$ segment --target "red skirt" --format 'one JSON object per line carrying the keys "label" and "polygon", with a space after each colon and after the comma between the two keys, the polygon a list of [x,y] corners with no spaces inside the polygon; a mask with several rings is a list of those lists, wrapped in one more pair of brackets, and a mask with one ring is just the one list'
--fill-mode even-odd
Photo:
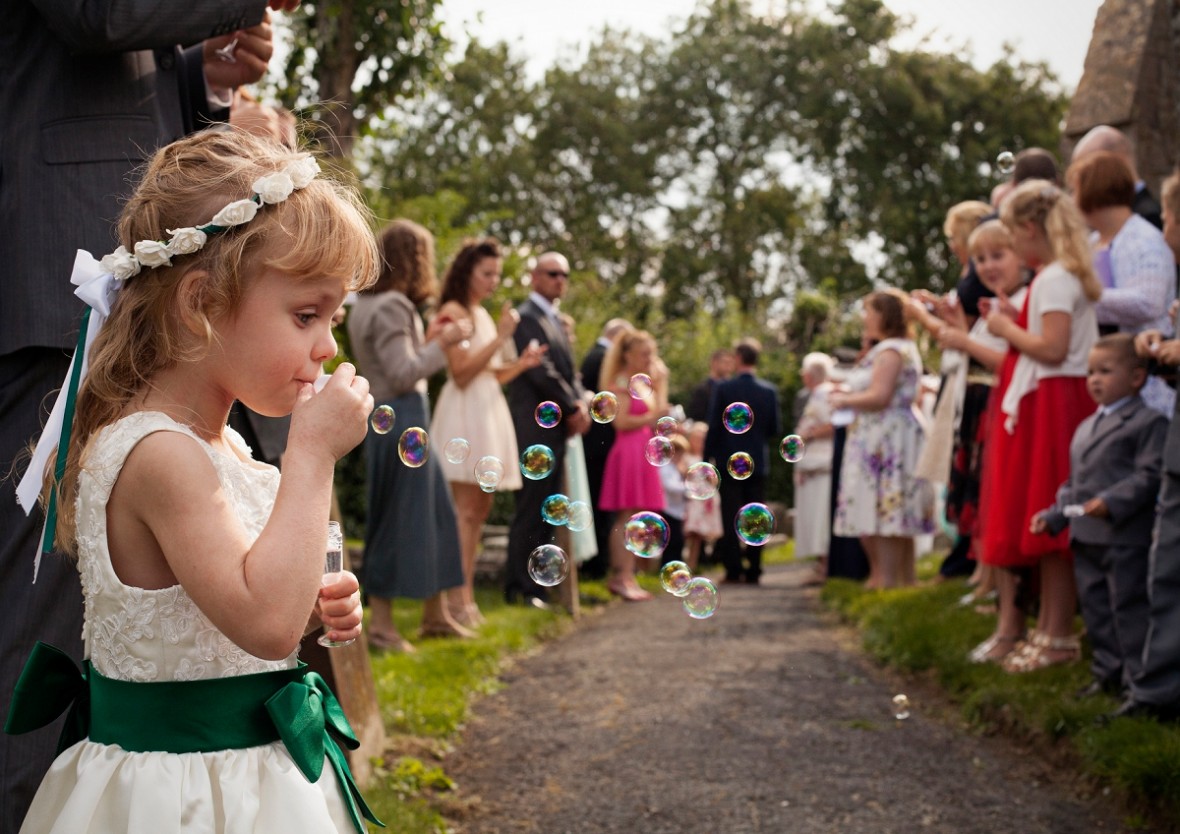
{"label": "red skirt", "polygon": [[1084,377],[1052,377],[1039,380],[1037,389],[1022,397],[1015,432],[1010,435],[1004,427],[1004,415],[999,408],[1006,385],[996,386],[989,407],[981,508],[983,563],[1004,568],[1033,566],[1046,554],[1068,552],[1068,529],[1055,536],[1029,533],[1030,517],[1054,503],[1057,491],[1070,474],[1069,448],[1076,428],[1097,407],[1089,395]]}

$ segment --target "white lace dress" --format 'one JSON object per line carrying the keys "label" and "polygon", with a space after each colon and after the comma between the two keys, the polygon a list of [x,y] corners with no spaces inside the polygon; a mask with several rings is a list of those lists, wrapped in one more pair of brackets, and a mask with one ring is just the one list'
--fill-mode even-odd
{"label": "white lace dress", "polygon": [[[60,753],[40,787],[21,830],[22,834],[109,834],[113,832],[150,832],[160,834],[284,834],[291,832],[355,832],[331,766],[313,784],[304,777],[280,741],[257,747],[202,753],[132,752],[86,739]],[[193,437],[208,452],[225,493],[247,531],[257,537],[271,512],[280,477],[274,468],[228,456],[200,440],[191,430],[159,412],[133,414],[103,429],[92,443],[79,484],[77,524],[80,572],[85,604],[83,643],[93,669],[108,678],[134,682],[204,680],[285,669],[296,666],[296,654],[280,661],[266,661],[250,655],[219,632],[179,585],[157,591],[124,586],[113,571],[106,535],[106,503],[128,454],[141,439],[156,431],[176,431]],[[227,429],[232,441],[248,452],[240,436]]]}

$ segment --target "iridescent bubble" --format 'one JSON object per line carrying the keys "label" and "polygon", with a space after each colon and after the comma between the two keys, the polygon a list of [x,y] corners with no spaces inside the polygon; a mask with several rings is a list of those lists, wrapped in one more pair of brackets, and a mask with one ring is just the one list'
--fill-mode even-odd
{"label": "iridescent bubble", "polygon": [[892,706],[896,720],[906,720],[910,715],[910,705],[908,697],[904,694],[897,694],[892,699]]}
{"label": "iridescent bubble", "polygon": [[429,439],[426,430],[419,427],[410,427],[403,432],[399,440],[398,449],[399,457],[406,466],[417,469],[426,463],[429,453]]}
{"label": "iridescent bubble", "polygon": [[542,504],[541,513],[545,521],[554,526],[563,526],[568,524],[569,518],[570,499],[565,494],[553,494],[546,498]]}
{"label": "iridescent bubble", "polygon": [[689,567],[685,562],[673,560],[669,562],[662,567],[659,575],[661,584],[665,591],[679,597],[683,597],[688,591],[688,583],[693,577]]}
{"label": "iridescent bubble", "polygon": [[669,542],[670,531],[667,521],[657,513],[645,511],[631,516],[624,527],[624,538],[626,549],[640,557],[649,558],[659,557]]}
{"label": "iridescent bubble", "polygon": [[465,438],[457,437],[448,441],[444,447],[444,455],[447,461],[453,464],[459,464],[464,462],[468,458],[470,451],[470,443]]}
{"label": "iridescent bubble", "polygon": [[548,429],[557,426],[561,419],[562,413],[560,406],[556,403],[551,401],[544,401],[537,405],[535,412],[535,418],[536,422],[540,427]]}
{"label": "iridescent bubble", "polygon": [[675,418],[669,416],[665,416],[658,419],[655,428],[655,434],[664,437],[670,437],[675,434],[678,428],[678,423]]}
{"label": "iridescent bubble", "polygon": [[686,585],[686,589],[682,597],[682,604],[689,616],[695,619],[704,619],[710,617],[715,613],[718,603],[718,592],[712,581],[704,577],[696,577],[689,580]]}
{"label": "iridescent bubble", "polygon": [[734,402],[725,408],[723,414],[723,424],[728,431],[735,434],[742,434],[748,431],[752,427],[754,418],[753,412],[748,404],[741,402]]}
{"label": "iridescent bubble", "polygon": [[718,469],[712,464],[708,462],[700,461],[689,466],[685,475],[685,489],[687,497],[698,500],[708,500],[717,494],[720,484],[720,477]]}
{"label": "iridescent bubble", "polygon": [[629,379],[629,391],[633,399],[644,399],[651,395],[653,388],[652,380],[650,376],[644,373],[636,373]]}
{"label": "iridescent bubble", "polygon": [[648,439],[644,452],[646,460],[654,466],[662,466],[671,462],[674,454],[674,445],[669,438],[657,435]]}
{"label": "iridescent bubble", "polygon": [[370,417],[370,424],[373,431],[378,434],[385,435],[393,429],[396,417],[394,409],[386,403],[375,408]]}
{"label": "iridescent bubble", "polygon": [[753,474],[754,464],[752,457],[747,452],[736,452],[730,456],[727,462],[727,470],[731,477],[736,480],[744,480],[749,478]]}
{"label": "iridescent bubble", "polygon": [[538,547],[531,552],[528,562],[528,572],[533,581],[542,586],[551,587],[560,584],[569,575],[569,561],[567,555],[561,548],[551,544],[546,544]]}
{"label": "iridescent bubble", "polygon": [[552,472],[555,461],[554,454],[551,448],[542,444],[535,444],[528,447],[521,453],[520,468],[523,475],[530,480],[540,480],[546,477]]}
{"label": "iridescent bubble", "polygon": [[1015,155],[1009,151],[1003,151],[996,157],[996,166],[999,172],[1004,175],[1008,175],[1012,173],[1015,167]]}
{"label": "iridescent bubble", "polygon": [[612,392],[604,391],[593,396],[590,405],[590,416],[597,423],[604,424],[612,422],[616,417],[618,410],[617,397]]}
{"label": "iridescent bubble", "polygon": [[784,437],[780,444],[780,455],[787,463],[796,463],[804,457],[805,449],[805,441],[798,435],[792,434]]}
{"label": "iridescent bubble", "polygon": [[763,545],[768,541],[774,529],[775,521],[773,514],[766,505],[759,503],[750,503],[742,507],[738,512],[734,520],[735,530],[739,538],[748,545]]}
{"label": "iridescent bubble", "polygon": [[570,530],[574,532],[581,532],[590,528],[593,521],[593,510],[589,503],[582,501],[571,501],[568,510],[568,521],[567,525]]}
{"label": "iridescent bubble", "polygon": [[484,492],[494,492],[500,484],[505,470],[503,462],[498,458],[492,455],[487,455],[480,458],[475,464],[474,473],[478,484]]}

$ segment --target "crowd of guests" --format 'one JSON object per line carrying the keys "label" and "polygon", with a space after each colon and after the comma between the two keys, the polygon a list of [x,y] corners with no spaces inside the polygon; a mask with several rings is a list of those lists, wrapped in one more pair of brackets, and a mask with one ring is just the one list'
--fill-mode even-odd
{"label": "crowd of guests", "polygon": [[[1080,611],[1091,650],[1092,681],[1078,697],[1107,692],[1125,699],[1115,714],[1180,718],[1179,541],[1170,509],[1177,501],[1180,437],[1175,434],[1175,368],[1180,358],[1174,323],[1180,238],[1180,171],[1163,183],[1163,211],[1138,177],[1129,140],[1114,128],[1101,126],[1079,140],[1063,179],[1052,154],[1038,148],[1020,152],[1011,178],[985,201],[971,200],[950,207],[943,232],[961,267],[956,288],[949,293],[877,291],[864,300],[861,350],[844,368],[823,354],[804,357],[802,377],[808,396],[795,430],[808,445],[807,458],[795,466],[797,556],[816,558],[815,583],[835,575],[866,579],[868,587],[885,588],[914,583],[914,537],[931,531],[939,514],[938,494],[956,539],[940,570],[940,578],[969,575],[974,591],[960,602],[975,605],[994,599],[995,629],[969,656],[1019,674],[1081,659],[1075,616]],[[921,332],[940,349],[938,401],[928,414],[918,408],[922,360],[914,337]]]}

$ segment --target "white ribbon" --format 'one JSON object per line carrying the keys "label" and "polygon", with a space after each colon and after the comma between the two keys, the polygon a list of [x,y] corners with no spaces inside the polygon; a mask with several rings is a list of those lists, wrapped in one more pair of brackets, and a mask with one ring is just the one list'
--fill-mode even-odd
{"label": "white ribbon", "polygon": [[[75,294],[92,308],[81,357],[75,353],[47,422],[38,441],[30,463],[16,490],[17,499],[27,516],[36,506],[50,459],[61,438],[69,384],[76,362],[81,362],[79,382],[86,376],[91,345],[110,313],[111,306],[121,285],[110,272],[103,269],[99,261],[86,251],[78,250],[70,282],[76,286]],[[39,568],[44,531],[38,543],[34,566],[34,584]]]}

